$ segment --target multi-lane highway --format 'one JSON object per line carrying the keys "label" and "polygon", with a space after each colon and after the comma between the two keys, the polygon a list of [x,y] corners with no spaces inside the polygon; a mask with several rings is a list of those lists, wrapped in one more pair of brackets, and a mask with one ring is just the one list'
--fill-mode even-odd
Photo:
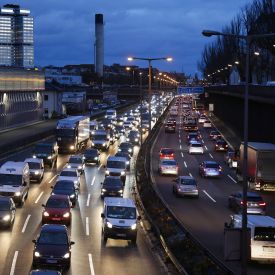
{"label": "multi-lane highway", "polygon": [[[229,221],[229,215],[234,213],[228,207],[228,196],[234,192],[242,190],[242,186],[237,183],[234,171],[224,164],[224,153],[214,151],[214,143],[208,138],[210,129],[204,129],[200,124],[199,129],[202,135],[202,141],[205,149],[203,155],[189,155],[187,141],[186,137],[187,133],[182,128],[182,116],[177,116],[177,130],[175,134],[171,133],[165,133],[164,129],[164,125],[160,130],[152,150],[152,161],[153,176],[158,188],[166,202],[189,231],[206,247],[212,252],[221,260],[223,260],[223,238],[224,222]],[[198,182],[200,198],[178,198],[172,193],[173,177],[161,176],[158,174],[159,152],[162,146],[175,149],[175,158],[179,164],[179,175],[192,175]],[[221,178],[202,178],[199,174],[199,164],[205,160],[214,160],[222,164],[223,174]],[[274,274],[275,270],[274,265],[250,264],[248,268],[248,274]],[[267,215],[275,217],[275,197],[274,193],[266,193],[262,195],[267,204]],[[239,262],[225,262],[236,274],[240,274],[241,267]]]}
{"label": "multi-lane highway", "polygon": [[[75,243],[72,248],[71,267],[65,274],[141,274],[146,270],[147,274],[162,274],[162,268],[150,248],[146,239],[143,229],[139,226],[137,243],[136,247],[126,240],[118,240],[108,239],[106,245],[102,242],[101,235],[101,219],[100,215],[102,211],[103,202],[100,196],[101,183],[105,176],[105,170],[104,165],[108,156],[116,153],[119,142],[117,142],[106,152],[102,152],[100,158],[102,163],[99,167],[86,165],[85,172],[81,177],[80,193],[77,205],[72,211],[72,223],[69,229],[71,234],[71,238]],[[65,165],[68,159],[68,155],[59,155],[57,164],[57,168],[53,171],[49,169],[45,173],[43,181],[39,184],[31,184],[29,195],[27,200],[22,208],[17,208],[15,222],[12,229],[0,229],[0,242],[1,246],[0,257],[0,274],[5,275],[20,275],[29,274],[32,264],[33,245],[32,240],[36,238],[41,226],[41,222],[42,204],[45,204],[51,192],[51,188],[55,183],[58,173]],[[131,169],[127,174],[126,182],[124,192],[124,197],[131,197],[131,189],[134,179],[134,163],[139,149],[137,145],[134,149],[134,154],[131,165]],[[30,156],[33,148],[29,148],[0,160],[0,165],[9,160],[24,161],[25,158]]]}

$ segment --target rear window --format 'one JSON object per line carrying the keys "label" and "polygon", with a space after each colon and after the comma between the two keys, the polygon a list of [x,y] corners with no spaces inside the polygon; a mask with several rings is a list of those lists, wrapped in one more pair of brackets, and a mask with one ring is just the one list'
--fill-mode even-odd
{"label": "rear window", "polygon": [[170,160],[172,161],[166,160],[164,162],[163,160],[161,164],[166,165],[176,165],[176,161]]}
{"label": "rear window", "polygon": [[247,201],[252,202],[259,202],[264,200],[259,196],[247,196]]}
{"label": "rear window", "polygon": [[161,152],[163,154],[165,154],[169,155],[174,153],[175,152],[171,149],[162,149]]}
{"label": "rear window", "polygon": [[181,185],[197,185],[195,180],[193,179],[181,179],[180,182]]}
{"label": "rear window", "polygon": [[275,228],[273,227],[255,227],[254,236],[254,240],[257,241],[270,241],[274,242],[275,240]]}
{"label": "rear window", "polygon": [[194,147],[202,147],[202,145],[203,144],[193,143],[189,146]]}
{"label": "rear window", "polygon": [[207,163],[205,164],[206,168],[219,168],[219,164],[215,163]]}

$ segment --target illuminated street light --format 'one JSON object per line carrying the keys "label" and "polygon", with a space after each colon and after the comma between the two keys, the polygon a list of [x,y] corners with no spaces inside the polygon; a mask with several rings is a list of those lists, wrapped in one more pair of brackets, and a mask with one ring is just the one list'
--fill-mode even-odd
{"label": "illuminated street light", "polygon": [[235,61],[234,63],[238,65],[239,63],[239,61]]}
{"label": "illuminated street light", "polygon": [[260,53],[256,51],[255,53],[254,51],[254,55],[259,56],[260,54]]}

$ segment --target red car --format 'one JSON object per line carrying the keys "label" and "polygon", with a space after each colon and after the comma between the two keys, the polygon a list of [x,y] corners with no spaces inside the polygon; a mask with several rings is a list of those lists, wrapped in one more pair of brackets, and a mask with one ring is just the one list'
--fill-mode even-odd
{"label": "red car", "polygon": [[64,224],[68,226],[71,224],[71,212],[72,204],[69,197],[65,195],[51,195],[48,200],[46,204],[47,205],[42,205],[44,208],[42,214],[42,224],[49,223],[57,223]]}
{"label": "red car", "polygon": [[159,155],[160,159],[160,160],[167,159],[174,159],[174,150],[171,148],[161,148]]}

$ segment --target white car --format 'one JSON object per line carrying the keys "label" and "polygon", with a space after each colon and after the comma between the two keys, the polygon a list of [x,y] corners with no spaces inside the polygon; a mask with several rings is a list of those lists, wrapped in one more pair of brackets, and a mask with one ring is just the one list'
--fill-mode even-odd
{"label": "white car", "polygon": [[69,160],[67,164],[67,168],[74,168],[78,170],[81,174],[84,172],[85,164],[83,157],[81,156],[74,155],[69,158]]}
{"label": "white car", "polygon": [[75,168],[64,168],[60,173],[57,179],[57,181],[62,180],[68,180],[73,181],[76,188],[79,188],[80,186],[80,176],[78,170]]}
{"label": "white car", "polygon": [[204,123],[207,119],[208,118],[204,115],[203,115],[199,117],[198,122],[199,123]]}
{"label": "white car", "polygon": [[203,154],[204,152],[203,144],[200,142],[192,142],[191,144],[190,142],[189,149],[189,154]]}
{"label": "white car", "polygon": [[209,120],[205,120],[207,121],[204,121],[203,126],[205,128],[211,128],[212,126],[211,122]]}
{"label": "white car", "polygon": [[28,158],[23,162],[28,163],[30,172],[30,180],[33,181],[41,182],[43,178],[44,174],[44,164],[43,159],[37,158]]}
{"label": "white car", "polygon": [[159,164],[159,174],[162,175],[173,175],[177,176],[178,174],[178,166],[177,162],[173,159],[169,160],[166,159],[162,160],[161,160]]}

